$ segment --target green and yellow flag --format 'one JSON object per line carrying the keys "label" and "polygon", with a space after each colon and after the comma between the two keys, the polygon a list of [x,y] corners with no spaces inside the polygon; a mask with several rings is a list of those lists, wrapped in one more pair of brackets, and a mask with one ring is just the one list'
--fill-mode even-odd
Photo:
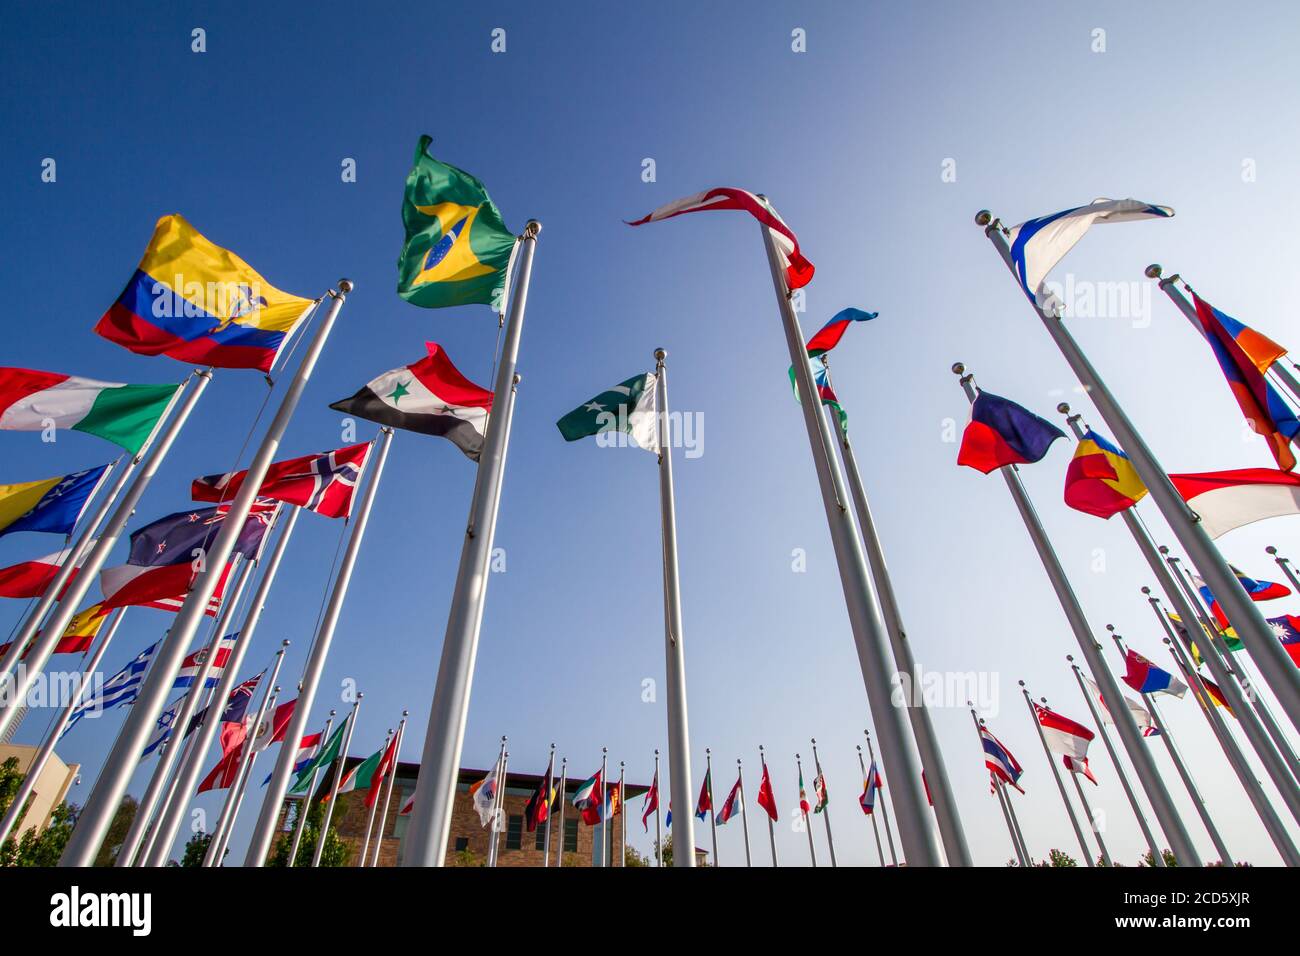
{"label": "green and yellow flag", "polygon": [[481,182],[468,173],[432,158],[426,150],[432,139],[426,135],[419,139],[413,167],[407,178],[402,210],[406,237],[398,265],[398,293],[404,300],[420,307],[433,308],[479,303],[500,307],[505,284],[505,274],[515,240]]}

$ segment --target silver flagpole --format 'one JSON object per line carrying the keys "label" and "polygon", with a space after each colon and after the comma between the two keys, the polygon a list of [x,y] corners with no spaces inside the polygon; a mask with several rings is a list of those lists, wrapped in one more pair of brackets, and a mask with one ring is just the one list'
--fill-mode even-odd
{"label": "silver flagpole", "polygon": [[601,866],[606,868],[609,864],[606,848],[608,841],[608,822],[605,818],[604,811],[607,804],[608,791],[607,768],[607,748],[602,747],[602,765],[600,774],[601,786],[599,797],[599,801],[601,821],[600,825],[601,831]]}
{"label": "silver flagpole", "polygon": [[[887,842],[890,851],[891,861],[894,867],[898,867],[898,857],[896,852],[890,825],[890,820],[887,799],[880,799],[880,805]],[[864,734],[867,740],[868,752],[873,765],[876,759],[869,731],[864,729]],[[881,790],[885,789],[882,785]]]}
{"label": "silver flagpole", "polygon": [[873,721],[881,735],[882,753],[895,774],[891,794],[899,820],[900,836],[909,863],[918,866],[941,866],[942,859],[921,779],[921,767],[913,746],[908,718],[893,703],[893,678],[898,672],[889,643],[888,634],[846,492],[838,462],[831,451],[835,441],[823,416],[802,333],[769,228],[760,226],[784,327],[790,360],[798,382],[801,408],[840,574],[841,584]]}
{"label": "silver flagpole", "polygon": [[741,759],[737,757],[738,779],[738,794],[740,798],[743,834],[744,838],[746,866],[748,868],[752,866],[750,843],[747,818],[748,806],[745,797],[743,783],[743,771]]}
{"label": "silver flagpole", "polygon": [[710,810],[710,824],[714,867],[720,866],[718,853],[715,812],[711,773],[711,749],[706,747],[706,778],[709,796]]}
{"label": "silver flagpole", "polygon": [[10,802],[9,808],[0,824],[0,843],[2,845],[25,814],[28,799],[35,790],[37,783],[74,711],[85,697],[88,681],[92,680],[127,609],[123,607],[118,609],[111,620],[105,626],[104,632],[94,653],[84,669],[81,682],[49,730],[41,746],[29,766],[22,783]]}
{"label": "silver flagpole", "polygon": [[[1098,825],[1079,780],[1080,775],[1067,767],[1066,772],[1071,779],[1075,787],[1088,824],[1088,828],[1092,833],[1098,844],[1102,860],[1106,867],[1113,867],[1113,863],[1103,839],[1101,829]],[[1046,697],[1039,697],[1044,708],[1049,707]]]}
{"label": "silver flagpole", "polygon": [[820,762],[815,739],[811,739],[811,743],[817,777],[822,782],[823,790],[827,797],[826,804],[821,811],[827,836],[831,865],[834,869],[837,865],[829,816],[829,792],[825,782],[824,776]]}
{"label": "silver flagpole", "polygon": [[[1261,785],[1223,720],[1212,707],[1205,713],[1227,758],[1249,798],[1260,820],[1286,864],[1290,866],[1300,865],[1300,853]],[[1143,591],[1157,619],[1165,629],[1167,643],[1179,654],[1182,650],[1174,631],[1165,615],[1158,599],[1152,596],[1149,588],[1143,587]],[[1233,705],[1226,689],[1225,694],[1235,714],[1239,715],[1245,711]],[[1219,681],[1220,688],[1233,682],[1229,679]],[[1217,656],[1217,651],[1210,647],[1205,653]]]}
{"label": "silver flagpole", "polygon": [[[1163,468],[1060,319],[1047,314],[1035,305],[1036,311],[1053,340],[1105,420],[1119,446],[1123,448],[1176,537],[1220,601],[1226,615],[1295,726],[1300,727],[1300,673],[1238,581],[1195,514],[1179,494]],[[1015,269],[1001,225],[984,209],[975,218],[1014,275]],[[1182,833],[1175,838],[1161,818],[1170,842],[1181,842]]]}
{"label": "silver flagpole", "polygon": [[509,399],[513,386],[537,234],[542,224],[530,219],[523,233],[504,340],[493,394],[508,397],[503,411],[491,416],[478,466],[468,525],[448,619],[428,723],[403,862],[407,866],[444,866],[473,677],[474,667],[487,588],[496,521],[514,403]]}
{"label": "silver flagpole", "polygon": [[551,823],[554,788],[553,772],[554,766],[555,746],[553,742],[550,747],[550,752],[546,774],[544,780],[546,786],[545,799],[546,818],[544,824],[543,868],[549,868],[551,841]]}
{"label": "silver flagpole", "polygon": [[[170,419],[160,419],[159,424],[167,423],[152,446],[147,443],[135,459],[147,458],[117,502],[116,507],[80,567],[21,664],[13,673],[0,676],[0,740],[4,737],[23,709],[23,705],[28,693],[100,571],[173,443],[211,380],[211,370],[196,372],[194,384],[182,390],[187,392],[178,410]],[[32,614],[14,641],[11,653],[20,648],[35,635],[38,622]],[[129,465],[119,473],[119,477],[129,474],[132,469]]]}
{"label": "silver flagpole", "polygon": [[326,842],[336,802],[359,712],[364,693],[358,693],[351,712],[334,769],[333,779],[313,852],[311,868],[320,868],[324,846]]}
{"label": "silver flagpole", "polygon": [[[371,837],[378,806],[378,801],[369,807],[367,818],[367,823],[361,850],[353,868],[364,868],[369,849]],[[381,752],[381,762],[382,754],[386,751],[394,736],[395,732],[394,728],[389,728]]]}
{"label": "silver flagpole", "polygon": [[[1202,798],[1176,746],[1168,726],[1162,718],[1154,700],[1154,695],[1144,693],[1140,695],[1146,704],[1154,723],[1184,786],[1224,865],[1229,866],[1234,865],[1234,861],[1218,829],[1210,816]],[[1126,659],[1126,650],[1121,637],[1109,623],[1106,627],[1111,636],[1122,659]]]}
{"label": "silver flagpole", "polygon": [[[774,869],[779,866],[778,857],[774,836],[774,829],[772,817],[765,811],[764,816],[767,822],[772,860],[772,865]],[[767,777],[767,767],[765,759],[765,754],[763,746],[760,743],[759,748],[761,765],[763,777]]]}
{"label": "silver flagpole", "polygon": [[404,731],[409,712],[404,709],[397,731],[397,742],[394,748],[394,759],[388,770],[388,778],[385,784],[385,793],[382,799],[384,809],[380,816],[379,826],[375,839],[374,851],[369,866],[375,868],[379,867],[379,862],[383,836],[391,804],[395,781],[400,760],[401,748],[404,742]]}
{"label": "silver flagpole", "polygon": [[[808,842],[812,867],[816,868],[818,864],[813,840],[811,822],[808,814],[802,807],[806,803],[805,794],[801,787],[800,799],[801,803],[800,808],[805,830],[808,838]],[[800,782],[802,782],[802,775],[801,758],[799,754],[796,755],[797,768]]]}
{"label": "silver flagpole", "polygon": [[[199,654],[199,666],[189,690],[185,695],[173,721],[170,738],[159,753],[154,771],[115,862],[116,867],[146,865],[150,850],[158,842],[159,828],[168,800],[175,795],[178,779],[171,775],[183,755],[191,750],[195,739],[185,734],[204,697],[218,715],[226,704],[205,686],[219,653],[222,641],[253,572],[253,561],[238,554],[233,561],[231,575],[237,580],[231,592],[222,599],[222,605],[211,630],[211,638]],[[188,799],[188,793],[177,797],[182,803]],[[170,849],[169,844],[161,849],[165,855]]]}
{"label": "silver flagpole", "polygon": [[1035,706],[1022,679],[1019,683],[1047,761],[1083,855],[1087,867],[1095,867],[1092,857],[1073,807],[1069,802],[1067,793],[1062,782],[1051,751],[1047,744]]}
{"label": "silver flagpole", "polygon": [[685,671],[683,642],[684,638],[680,598],[674,487],[672,473],[672,437],[667,396],[666,351],[662,348],[655,350],[657,434],[660,447],[658,458],[659,467],[663,564],[668,730],[668,750],[670,777],[670,806],[674,803],[685,811],[674,815],[672,830],[674,849],[673,865],[677,867],[695,867],[695,845]]}
{"label": "silver flagpole", "polygon": [[[377,447],[370,450],[358,482],[370,472],[355,513],[350,519],[353,523],[345,553],[339,566],[329,600],[305,664],[296,705],[285,734],[286,740],[297,741],[303,736],[348,589],[351,577],[366,530],[393,437],[392,428],[380,428]],[[263,866],[270,849],[276,823],[292,772],[296,747],[283,747],[280,751],[245,858],[245,866]]]}
{"label": "silver flagpole", "polygon": [[[227,666],[214,693],[214,700],[225,702],[234,689],[244,659],[251,645],[267,599],[300,514],[301,508],[282,503],[278,506],[269,535],[283,522],[275,546],[268,557],[250,604],[245,613],[239,637],[231,651]],[[167,849],[173,844],[183,822],[190,799],[203,771],[203,763],[219,732],[219,721],[205,721],[196,732],[194,740],[178,770],[178,785],[175,798],[160,809],[158,831],[162,839],[154,841],[154,849],[146,855],[147,866],[165,866]],[[262,565],[260,556],[255,564]]]}
{"label": "silver flagpole", "polygon": [[619,798],[618,813],[620,817],[620,832],[621,852],[619,866],[626,867],[627,846],[626,839],[626,822],[627,818],[626,807],[625,774],[625,762],[620,760]]}
{"label": "silver flagpole", "polygon": [[[894,657],[907,681],[906,709],[931,797],[946,857],[950,865],[971,866],[973,862],[931,716],[918,686],[920,671],[913,655],[870,506],[847,431],[832,416],[831,429],[839,435],[841,454],[872,578],[877,593]],[[827,356],[821,358],[830,383],[830,368]],[[829,406],[825,411],[827,415],[834,415]]]}
{"label": "silver flagpole", "polygon": [[[563,757],[561,764],[561,780],[558,794],[559,812],[558,828],[559,832],[559,838],[557,842],[556,867],[562,867],[565,837],[564,819],[567,787],[567,757]],[[550,819],[550,814],[548,809],[548,827]]]}
{"label": "silver flagpole", "polygon": [[[1105,665],[1084,612],[1019,477],[1016,467],[1009,464],[998,469],[1004,479],[1089,669],[1099,683],[1104,698],[1118,701],[1123,699],[1119,685],[1111,671]],[[1156,816],[1180,864],[1184,866],[1201,866],[1201,860],[1161,778],[1151,755],[1145,746],[1134,718],[1126,706],[1112,709],[1112,717],[1121,740]],[[952,368],[972,406],[976,398],[973,374],[967,374],[963,363],[955,363]]]}
{"label": "silver flagpole", "polygon": [[[879,861],[881,868],[885,867],[883,852],[883,848],[880,837],[878,825],[874,813],[868,814],[872,827],[878,854]],[[864,782],[864,786],[868,786],[870,782],[867,778],[868,771],[864,761],[861,745],[857,745],[857,753]],[[1010,827],[1010,822],[1008,819],[1008,827]]]}
{"label": "silver flagpole", "polygon": [[[1016,838],[1030,867],[1034,865],[1033,857],[1029,850],[1023,831],[1019,824],[1013,801],[1005,782],[998,779],[996,783],[1005,801],[1007,810],[1009,814]],[[980,717],[979,726],[983,729],[986,725],[984,719]]]}
{"label": "silver flagpole", "polygon": [[655,754],[655,769],[654,784],[656,788],[656,804],[655,811],[656,833],[656,867],[663,867],[661,816],[660,806],[661,796],[658,790],[659,776],[659,752],[656,747]]}
{"label": "silver flagpole", "polygon": [[1098,735],[1102,740],[1111,762],[1132,809],[1143,836],[1148,845],[1155,866],[1165,866],[1163,855],[1146,819],[1135,793],[1105,728],[1105,723],[1091,694],[1085,685],[1081,670],[1071,655],[1066,656],[1096,727]]}
{"label": "silver flagpole", "polygon": [[230,557],[271,462],[352,285],[340,279],[338,292],[331,292],[332,300],[283,396],[281,404],[249,466],[243,482],[206,557],[206,569],[198,577],[166,638],[162,641],[146,679],[79,818],[61,860],[63,866],[90,866],[108,829],[140,759],[140,751],[165,704],[172,681],[199,626],[210,599]]}
{"label": "silver flagpole", "polygon": [[[286,866],[291,869],[296,863],[311,799],[316,787],[320,768],[316,767],[312,771],[310,782],[306,791],[299,801],[299,807],[295,822],[295,829]],[[336,711],[332,709],[329,713],[326,723],[320,737],[320,748],[324,748],[329,738]],[[293,746],[295,754],[299,748],[301,738]],[[284,744],[287,745],[291,739],[286,735]]]}
{"label": "silver flagpole", "polygon": [[486,865],[489,868],[493,867],[496,847],[496,841],[498,806],[498,802],[502,787],[503,762],[506,752],[507,737],[502,735],[498,756],[493,769],[494,788],[489,809],[489,838]]}
{"label": "silver flagpole", "polygon": [[492,854],[490,866],[496,867],[499,861],[501,834],[505,829],[502,822],[506,794],[508,762],[509,753],[507,749],[502,755],[501,772],[500,776],[495,809],[491,826]]}
{"label": "silver flagpole", "polygon": [[[1026,867],[1029,863],[1011,819],[1007,803],[1009,796],[1004,793],[1001,787],[999,778],[990,770],[991,789],[998,802],[1011,838],[1013,843],[1013,849],[1021,866]],[[968,701],[967,703],[977,735],[981,750],[984,753],[984,740],[980,721],[972,703]],[[859,747],[859,760],[862,764],[861,748]],[[877,845],[879,853],[879,838],[877,833]],[[881,862],[883,868],[883,856]]]}
{"label": "silver flagpole", "polygon": [[[227,797],[223,802],[223,810],[218,819],[218,823],[211,836],[201,866],[207,866],[206,860],[209,854],[216,854],[218,859],[224,852],[224,844],[227,835],[225,813],[225,807],[230,798],[237,795],[243,767],[247,765],[242,753],[252,741],[247,735],[240,749],[240,755],[236,759],[236,776],[228,790]],[[274,684],[268,689],[268,694],[263,701],[274,711],[281,689],[278,684]],[[255,733],[260,721],[252,725],[252,733]]]}

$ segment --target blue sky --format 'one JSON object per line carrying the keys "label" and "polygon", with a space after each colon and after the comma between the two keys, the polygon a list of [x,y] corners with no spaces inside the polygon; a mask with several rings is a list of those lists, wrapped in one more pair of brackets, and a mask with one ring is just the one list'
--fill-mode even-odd
{"label": "blue sky", "polygon": [[[995,691],[990,723],[1027,769],[1020,816],[1035,855],[1073,843],[1015,683],[1021,677],[1065,713],[1091,723],[1063,658],[1076,647],[1001,481],[953,464],[967,405],[948,366],[963,359],[984,386],[1049,416],[1063,398],[1103,428],[971,216],[986,205],[1010,223],[1109,195],[1173,205],[1176,219],[1098,229],[1056,273],[1080,283],[1125,283],[1138,305],[1122,317],[1076,317],[1070,327],[1171,472],[1271,464],[1264,442],[1248,434],[1207,349],[1140,270],[1153,259],[1181,272],[1222,309],[1287,344],[1297,335],[1284,306],[1299,291],[1282,230],[1300,211],[1289,166],[1300,144],[1276,109],[1295,94],[1293,7],[1261,3],[1253,18],[1215,4],[809,4],[655,4],[636,12],[588,3],[542,9],[513,3],[366,8],[325,1],[306,15],[250,3],[110,11],[84,2],[12,10],[0,42],[9,80],[0,98],[5,219],[0,245],[9,278],[6,363],[129,382],[180,380],[187,366],[128,354],[89,331],[132,273],[158,216],[177,211],[284,289],[313,297],[344,275],[357,284],[285,441],[286,456],[340,445],[339,416],[326,405],[440,341],[467,375],[487,385],[497,327],[486,307],[420,311],[394,295],[402,184],[419,134],[431,134],[434,154],[481,177],[512,228],[542,220],[519,368],[522,378],[498,534],[507,569],[492,579],[463,759],[487,766],[507,733],[512,767],[539,772],[553,740],[576,776],[597,769],[602,745],[641,783],[666,735],[664,701],[642,702],[642,680],[663,677],[657,478],[650,455],[561,440],[553,422],[588,396],[650,367],[654,347],[668,347],[673,407],[703,416],[704,455],[676,466],[690,720],[696,781],[711,746],[720,800],[739,755],[755,793],[758,744],[768,747],[779,802],[795,803],[794,754],[816,736],[829,782],[840,861],[874,862],[855,755],[868,712],[758,232],[741,214],[695,216],[631,231],[620,221],[715,184],[769,194],[818,268],[802,319],[807,334],[847,304],[881,312],[879,320],[850,330],[833,364],[909,630],[924,669],[978,676]],[[368,694],[352,752],[375,750],[404,707],[414,715],[405,755],[419,753],[474,471],[450,443],[399,433],[325,674],[316,724],[350,679]],[[1151,581],[1122,527],[1065,509],[1059,497],[1070,450],[1063,441],[1023,476],[1095,628],[1111,623],[1158,663],[1166,656],[1138,587]],[[221,371],[147,494],[136,524],[184,508],[191,477],[231,469],[266,386],[256,372]],[[286,675],[301,669],[341,528],[304,515],[247,662],[250,673],[291,639]],[[1162,708],[1234,854],[1261,864],[1278,860],[1190,699]],[[962,700],[934,713],[977,861],[998,864],[1012,855]],[[35,434],[0,435],[6,482],[44,477],[109,460],[113,447],[77,433],[45,446]],[[1300,554],[1300,519],[1281,519],[1222,539],[1228,558],[1260,577],[1275,577],[1262,546]],[[1094,755],[1111,852],[1131,862],[1144,846],[1101,746]],[[59,754],[83,765],[82,800],[122,719],[115,713],[72,734]],[[107,658],[111,672],[164,631],[166,612],[132,611]],[[0,539],[3,564],[53,551],[58,541],[29,534]],[[1156,754],[1199,847],[1213,852],[1163,752]],[[776,829],[784,862],[803,862],[806,838],[786,820]],[[719,835],[723,863],[740,861],[738,825]],[[238,859],[254,813],[247,811],[231,844]],[[35,742],[45,721],[33,714],[17,739]],[[1170,539],[1153,506],[1139,509],[1161,539]],[[207,30],[207,53],[190,52],[193,28]],[[0,627],[18,621],[21,602],[5,602]],[[57,160],[57,183],[40,181],[43,158]],[[491,30],[506,29],[506,53],[491,53]],[[341,162],[356,160],[357,182],[341,182]],[[807,52],[791,51],[794,29],[806,30]],[[795,548],[807,553],[807,572],[791,571]],[[655,160],[656,182],[642,182],[643,159]],[[1300,612],[1300,600],[1283,600],[1266,610]]]}

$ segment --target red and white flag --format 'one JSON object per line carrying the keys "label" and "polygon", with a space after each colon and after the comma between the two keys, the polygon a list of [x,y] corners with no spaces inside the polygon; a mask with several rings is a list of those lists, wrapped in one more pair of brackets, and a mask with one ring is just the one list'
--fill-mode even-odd
{"label": "red and white flag", "polygon": [[[62,551],[0,569],[0,597],[25,599],[42,597],[59,572],[63,563],[69,555],[70,548]],[[76,579],[79,569],[72,573],[64,589]]]}
{"label": "red and white flag", "polygon": [[1078,723],[1037,704],[1033,705],[1049,750],[1067,757],[1086,761],[1088,747],[1094,736],[1092,731]]}
{"label": "red and white flag", "polygon": [[1092,772],[1086,757],[1077,759],[1067,755],[1062,757],[1066,769],[1073,773],[1081,774],[1087,779],[1097,785],[1097,781]]}
{"label": "red and white flag", "polygon": [[283,740],[294,711],[297,700],[295,699],[283,704],[279,704],[272,715],[264,715],[262,720],[255,732],[251,746],[252,752],[260,752],[275,743]]}
{"label": "red and white flag", "polygon": [[220,730],[220,741],[223,755],[214,768],[207,774],[198,787],[199,794],[215,789],[227,789],[233,784],[238,772],[243,744],[247,736],[247,723],[243,721],[222,723]]}
{"label": "red and white flag", "polygon": [[[363,443],[319,454],[273,463],[269,468],[259,491],[259,496],[285,502],[332,518],[349,517],[355,489],[359,481],[371,444]],[[232,500],[239,490],[248,471],[198,477],[192,484],[192,500],[218,502]]]}
{"label": "red and white flag", "polygon": [[1249,468],[1230,471],[1168,475],[1179,493],[1200,518],[1200,522],[1210,538],[1216,538],[1234,529],[1271,517],[1300,514],[1300,477],[1286,471],[1264,468]]}
{"label": "red and white flag", "polygon": [[[215,687],[222,676],[238,635],[232,634],[221,639],[216,646],[214,661],[205,681],[206,687]],[[191,687],[201,668],[207,660],[209,648],[206,646],[186,657],[173,685],[175,689]]]}
{"label": "red and white flag", "polygon": [[757,802],[767,813],[772,821],[778,821],[779,815],[767,767],[764,765],[757,797]]}

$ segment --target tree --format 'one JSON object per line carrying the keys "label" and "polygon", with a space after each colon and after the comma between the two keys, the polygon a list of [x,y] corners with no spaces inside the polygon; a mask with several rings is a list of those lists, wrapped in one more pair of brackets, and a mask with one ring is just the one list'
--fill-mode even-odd
{"label": "tree", "polygon": [[[10,836],[0,848],[0,867],[51,867],[57,865],[70,836],[76,818],[77,808],[62,801],[52,812],[48,825],[38,833],[35,826],[29,827],[17,837]],[[20,770],[17,758],[9,757],[0,767],[0,815],[7,812],[25,776]]]}
{"label": "tree", "polygon": [[[1162,852],[1166,867],[1178,867],[1178,862],[1172,851],[1166,847]],[[1155,867],[1154,859],[1151,851],[1147,851],[1142,857],[1141,866],[1150,867]]]}
{"label": "tree", "polygon": [[[303,826],[303,833],[294,866],[310,866],[312,861],[324,814],[324,803],[318,802],[309,807],[305,817],[297,824]],[[350,854],[348,844],[340,837],[332,825],[326,834],[320,865],[324,867],[344,867]],[[292,845],[294,834],[292,830],[279,837],[267,862],[268,867],[288,867],[290,849]],[[303,812],[299,803],[299,813]]]}
{"label": "tree", "polygon": [[1077,861],[1063,851],[1056,849],[1050,849],[1048,858],[1037,864],[1038,867],[1064,868],[1077,867],[1078,865]]}
{"label": "tree", "polygon": [[451,865],[455,867],[486,867],[486,861],[482,859],[467,847],[454,853]]}
{"label": "tree", "polygon": [[127,795],[123,799],[116,812],[93,864],[97,867],[110,867],[114,865],[117,854],[124,842],[138,811],[138,803],[134,797]]}
{"label": "tree", "polygon": [[201,867],[213,839],[213,835],[200,831],[193,834],[185,846],[179,867]]}
{"label": "tree", "polygon": [[624,858],[623,865],[626,867],[648,867],[652,866],[652,862],[648,857],[644,856],[631,846],[626,846],[624,852]]}

